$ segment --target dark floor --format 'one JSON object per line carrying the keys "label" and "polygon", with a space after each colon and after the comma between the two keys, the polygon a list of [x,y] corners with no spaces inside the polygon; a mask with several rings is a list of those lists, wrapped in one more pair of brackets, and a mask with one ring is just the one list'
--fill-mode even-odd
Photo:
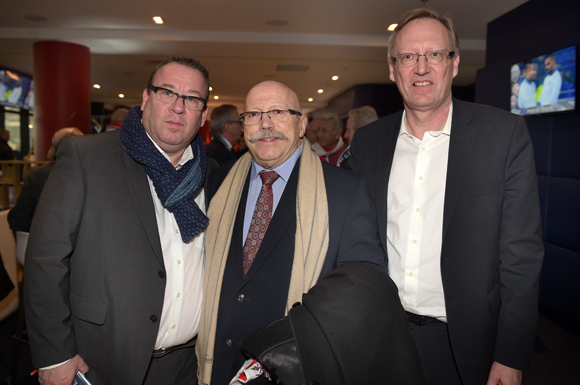
{"label": "dark floor", "polygon": [[[524,372],[523,385],[580,385],[580,335],[572,333],[545,317],[540,316],[538,326],[535,351],[530,369]],[[16,329],[17,314],[15,313],[0,323],[0,385],[10,370],[13,356],[14,342],[12,337]],[[10,381],[12,385],[38,385],[37,375],[29,376],[34,369],[31,362],[30,352],[27,347],[22,347],[18,367],[18,375]]]}

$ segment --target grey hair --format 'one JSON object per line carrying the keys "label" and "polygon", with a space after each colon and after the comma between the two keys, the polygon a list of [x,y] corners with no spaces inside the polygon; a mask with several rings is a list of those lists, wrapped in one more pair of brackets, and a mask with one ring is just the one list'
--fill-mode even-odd
{"label": "grey hair", "polygon": [[210,130],[213,135],[217,135],[222,134],[225,123],[230,119],[230,115],[232,111],[237,113],[237,107],[233,105],[229,104],[225,104],[220,106],[213,109],[211,114],[210,123]]}
{"label": "grey hair", "polygon": [[353,126],[354,130],[378,120],[378,116],[375,109],[370,106],[362,106],[349,111],[349,117],[353,117]]}
{"label": "grey hair", "polygon": [[335,113],[328,112],[323,114],[320,118],[320,119],[325,120],[329,120],[333,122],[333,131],[331,132],[335,133],[339,130],[343,128],[343,125],[342,120],[339,115]]}

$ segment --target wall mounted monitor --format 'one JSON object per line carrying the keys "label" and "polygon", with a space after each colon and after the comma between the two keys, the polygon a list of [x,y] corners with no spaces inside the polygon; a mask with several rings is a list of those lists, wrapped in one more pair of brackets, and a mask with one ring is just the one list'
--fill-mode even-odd
{"label": "wall mounted monitor", "polygon": [[31,78],[17,72],[5,69],[0,69],[0,105],[10,106],[22,109],[29,94],[29,90],[32,80]]}
{"label": "wall mounted monitor", "polygon": [[574,110],[575,106],[576,70],[576,62],[577,46],[572,46],[563,49],[526,60],[511,66],[511,88],[510,109],[512,113],[523,115],[534,115]]}

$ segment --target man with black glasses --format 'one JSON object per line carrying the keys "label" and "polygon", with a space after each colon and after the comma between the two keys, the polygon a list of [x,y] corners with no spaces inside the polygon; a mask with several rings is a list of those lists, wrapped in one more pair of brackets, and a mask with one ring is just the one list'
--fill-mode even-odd
{"label": "man with black glasses", "polygon": [[520,384],[522,370],[529,365],[533,349],[537,314],[538,279],[543,257],[539,201],[532,145],[524,120],[507,112],[486,106],[463,102],[452,98],[451,86],[459,65],[459,43],[451,18],[431,10],[424,8],[407,12],[390,38],[389,53],[390,79],[396,83],[404,102],[404,111],[386,117],[358,130],[354,136],[349,164],[354,173],[366,180],[383,247],[388,255],[389,274],[398,287],[400,299],[407,313],[411,334],[418,348],[427,383],[451,385],[468,384]]}
{"label": "man with black glasses", "polygon": [[216,170],[211,176],[209,189],[211,204],[208,213],[210,225],[206,233],[206,269],[203,310],[197,347],[200,369],[200,383],[220,385],[229,383],[246,359],[241,350],[241,342],[255,331],[284,316],[295,302],[328,271],[348,261],[368,262],[385,271],[385,255],[380,246],[374,213],[370,209],[365,184],[358,178],[346,171],[321,161],[304,138],[307,117],[302,114],[298,95],[288,87],[275,81],[265,81],[249,90],[241,117],[249,151],[235,163]]}
{"label": "man with black glasses", "polygon": [[213,109],[211,114],[210,127],[213,138],[206,147],[207,155],[216,160],[220,166],[239,157],[233,147],[240,142],[242,131],[242,123],[236,106],[229,104],[225,104]]}
{"label": "man with black glasses", "polygon": [[172,57],[162,62],[155,68],[143,93],[143,104],[130,110],[120,131],[67,139],[60,146],[57,159],[43,192],[32,226],[27,250],[25,275],[26,315],[34,365],[40,368],[39,377],[41,384],[71,384],[77,371],[82,371],[93,385],[128,384],[196,384],[195,336],[198,330],[201,309],[204,250],[204,231],[208,223],[203,185],[206,178],[206,156],[203,142],[197,133],[206,118],[209,89],[208,72],[198,60],[182,57]]}

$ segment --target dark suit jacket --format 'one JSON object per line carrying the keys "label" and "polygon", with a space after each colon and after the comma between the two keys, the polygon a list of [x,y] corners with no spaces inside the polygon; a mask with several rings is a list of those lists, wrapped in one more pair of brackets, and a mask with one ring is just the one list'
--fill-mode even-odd
{"label": "dark suit jacket", "polygon": [[[514,368],[523,369],[529,365],[533,349],[537,312],[538,279],[543,256],[538,192],[532,145],[523,119],[507,112],[486,106],[468,103],[454,99],[444,206],[441,270],[451,344],[460,374],[466,384],[485,384],[493,360]],[[403,112],[397,112],[356,131],[351,148],[350,168],[367,182],[372,205],[377,214],[377,223],[383,247],[386,251],[387,193],[389,176]]]}
{"label": "dark suit jacket", "polygon": [[62,362],[80,353],[90,369],[86,377],[94,385],[126,384],[141,385],[150,361],[159,326],[166,283],[166,276],[153,202],[146,171],[123,150],[118,130],[103,134],[68,138],[61,144],[57,160],[42,194],[32,226],[27,250],[24,283],[25,287],[26,313],[34,366],[42,367]]}
{"label": "dark suit jacket", "polygon": [[210,142],[206,147],[207,156],[212,158],[217,161],[220,166],[233,160],[237,158],[232,151],[230,151],[215,135]]}
{"label": "dark suit jacket", "polygon": [[[212,385],[228,384],[246,359],[241,352],[241,342],[258,329],[284,316],[294,252],[296,224],[296,197],[299,163],[297,162],[274,214],[264,240],[250,269],[244,280],[242,266],[242,244],[247,234],[243,234],[243,223],[249,184],[249,176],[246,181],[238,210],[221,290],[212,377]],[[372,225],[376,220],[369,203],[364,182],[338,167],[322,162],[329,209],[329,246],[321,276],[346,261],[366,261],[386,271],[384,253],[381,248],[376,228]],[[217,170],[210,179],[210,195],[213,195],[227,174],[232,165],[228,165]]]}
{"label": "dark suit jacket", "polygon": [[53,167],[54,163],[48,163],[48,164],[32,169],[28,174],[24,182],[20,193],[14,206],[8,214],[8,220],[10,228],[14,231],[30,232],[30,228],[35,211],[45,184]]}

